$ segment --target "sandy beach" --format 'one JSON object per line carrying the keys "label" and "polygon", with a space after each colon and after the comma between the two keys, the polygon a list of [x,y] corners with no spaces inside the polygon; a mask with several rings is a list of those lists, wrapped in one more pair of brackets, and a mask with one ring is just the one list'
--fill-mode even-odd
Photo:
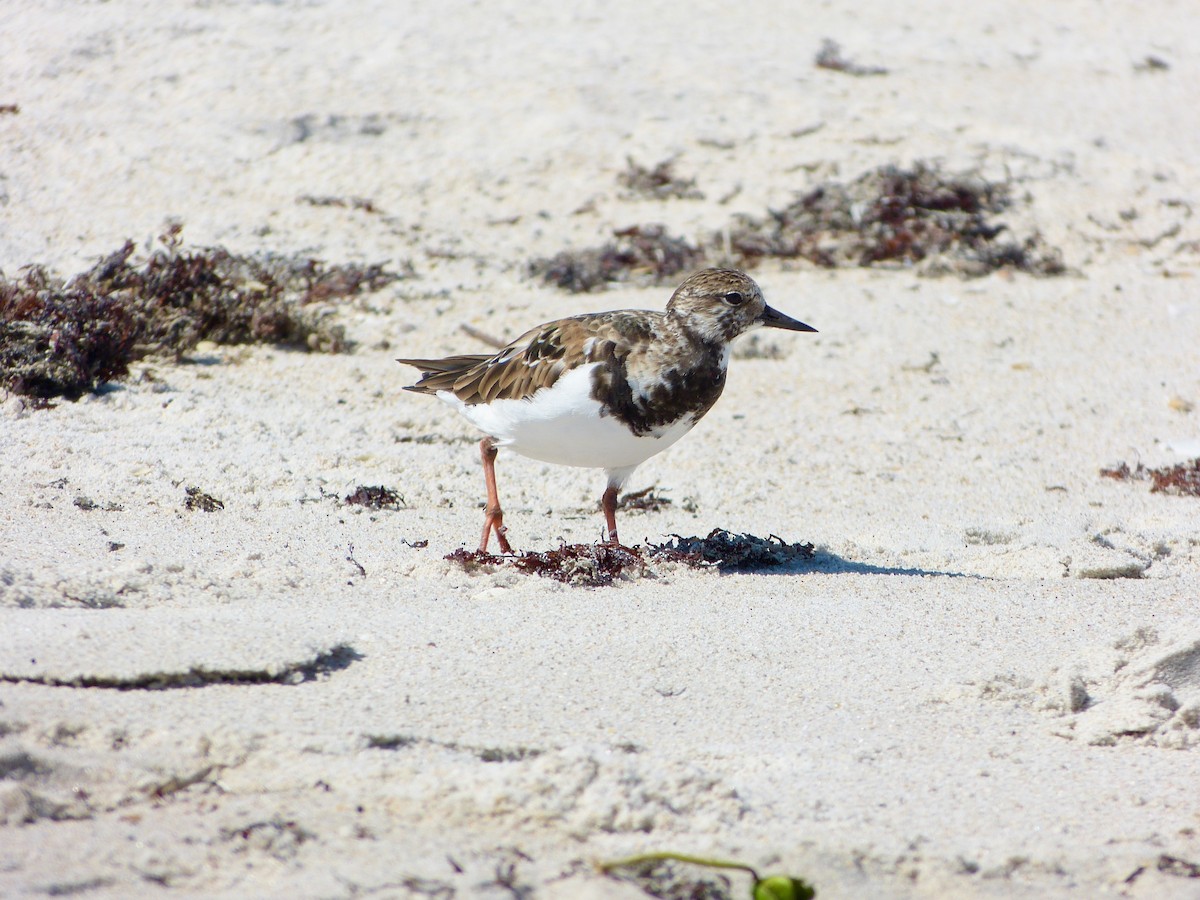
{"label": "sandy beach", "polygon": [[[9,279],[35,264],[69,277],[133,240],[143,260],[174,222],[186,246],[385,266],[399,278],[328,310],[353,347],[335,354],[205,341],[182,357],[135,361],[127,377],[45,409],[13,392],[0,396],[0,896],[708,898],[749,897],[749,878],[685,865],[604,875],[598,862],[658,850],[717,857],[804,879],[826,898],[1200,898],[1200,499],[1100,474],[1125,462],[1135,474],[1200,459],[1200,117],[1200,9],[1188,3],[923,4],[615,3],[589,11],[545,3],[53,2],[0,8],[0,270]],[[1055,251],[1065,271],[1048,276],[1005,268],[974,278],[903,262],[848,266],[766,258],[752,270],[770,304],[820,333],[758,333],[734,355],[724,396],[690,435],[640,467],[627,486],[665,501],[620,513],[622,540],[642,547],[715,530],[814,545],[813,558],[745,573],[659,562],[598,588],[503,568],[469,572],[445,555],[477,544],[484,502],[476,433],[445,404],[401,390],[415,377],[394,358],[487,352],[462,326],[505,339],[557,317],[601,309],[661,309],[679,280],[633,277],[592,293],[567,293],[531,272],[531,264],[650,222],[697,245],[783,208],[814,188],[921,163],[1007,189],[1001,234]],[[496,471],[515,548],[544,550],[600,539],[602,475],[501,454]],[[630,187],[622,173],[665,162],[691,188],[659,197]],[[345,502],[359,486],[387,486],[399,499],[381,510]],[[829,40],[847,66],[814,64]]]}

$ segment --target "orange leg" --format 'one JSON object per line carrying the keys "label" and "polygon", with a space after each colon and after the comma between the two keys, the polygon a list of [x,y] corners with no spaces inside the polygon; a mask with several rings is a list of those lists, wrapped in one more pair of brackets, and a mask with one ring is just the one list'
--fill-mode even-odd
{"label": "orange leg", "polygon": [[505,534],[507,530],[503,523],[503,512],[499,502],[496,484],[494,464],[498,451],[491,437],[487,437],[480,441],[481,456],[484,470],[487,499],[485,510],[485,518],[479,552],[486,552],[491,531],[495,531],[501,553],[509,554],[513,552]]}
{"label": "orange leg", "polygon": [[617,503],[618,488],[611,484],[603,494],[601,502],[606,524],[608,543],[619,544],[615,515]]}

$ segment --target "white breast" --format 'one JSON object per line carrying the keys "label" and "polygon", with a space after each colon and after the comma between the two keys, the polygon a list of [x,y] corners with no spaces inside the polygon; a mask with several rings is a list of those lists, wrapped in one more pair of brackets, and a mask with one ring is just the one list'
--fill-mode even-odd
{"label": "white breast", "polygon": [[450,391],[439,391],[437,396],[454,407],[476,427],[496,440],[498,446],[506,447],[526,457],[556,464],[607,469],[631,469],[668,447],[689,431],[695,423],[694,417],[688,416],[643,436],[636,436],[614,416],[601,416],[601,403],[591,398],[591,372],[599,363],[591,363],[564,373],[550,388],[542,388],[530,398],[521,400],[495,400],[488,404],[467,405]]}

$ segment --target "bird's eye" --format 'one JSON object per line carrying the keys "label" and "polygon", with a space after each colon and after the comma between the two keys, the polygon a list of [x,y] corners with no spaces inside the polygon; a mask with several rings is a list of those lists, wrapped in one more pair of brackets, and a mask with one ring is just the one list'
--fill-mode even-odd
{"label": "bird's eye", "polygon": [[723,300],[732,306],[737,306],[743,303],[745,299],[743,293],[736,291],[731,291],[724,293]]}

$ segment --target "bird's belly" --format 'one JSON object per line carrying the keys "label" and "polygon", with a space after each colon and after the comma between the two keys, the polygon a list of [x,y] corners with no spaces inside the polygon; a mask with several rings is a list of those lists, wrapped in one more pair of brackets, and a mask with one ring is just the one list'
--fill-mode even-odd
{"label": "bird's belly", "polygon": [[498,446],[506,447],[526,457],[555,464],[608,469],[631,468],[667,448],[690,430],[695,423],[694,416],[686,415],[675,422],[641,436],[636,435],[612,415],[601,416],[601,404],[591,397],[591,371],[595,363],[574,369],[563,375],[549,388],[544,388],[525,400],[500,399],[487,404],[468,405],[448,391],[440,391],[437,396],[452,405],[476,427],[496,440]]}

